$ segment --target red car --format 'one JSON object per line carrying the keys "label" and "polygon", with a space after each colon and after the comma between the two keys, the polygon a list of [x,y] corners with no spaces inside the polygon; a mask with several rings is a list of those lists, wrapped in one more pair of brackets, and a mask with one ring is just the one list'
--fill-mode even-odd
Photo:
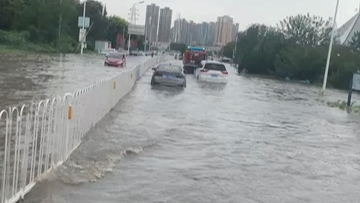
{"label": "red car", "polygon": [[118,53],[114,52],[116,53],[109,53],[106,57],[104,64],[106,66],[123,67],[125,66],[125,58],[122,54]]}

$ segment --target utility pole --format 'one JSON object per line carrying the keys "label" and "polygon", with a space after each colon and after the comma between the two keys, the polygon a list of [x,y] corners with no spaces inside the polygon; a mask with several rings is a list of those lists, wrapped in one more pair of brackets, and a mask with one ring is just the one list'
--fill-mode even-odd
{"label": "utility pole", "polygon": [[233,59],[235,63],[235,61],[236,54],[238,39],[238,33],[236,33],[236,36],[235,47],[233,51]]}
{"label": "utility pole", "polygon": [[[62,16],[60,12],[59,21],[58,35],[58,36],[60,40],[61,34],[61,29],[62,25],[61,27],[62,21]],[[62,0],[60,0],[60,6],[62,4]]]}
{"label": "utility pole", "polygon": [[[146,47],[149,40],[150,42],[150,38],[148,41],[147,38],[147,32],[151,32],[150,33],[151,36],[152,28],[151,30],[152,26],[152,16],[150,16],[148,21],[148,25],[149,25],[150,25],[150,30],[149,27],[149,26],[146,26],[146,24],[145,25],[146,27],[145,34],[145,40],[144,51],[146,51]],[[150,49],[150,44],[149,46],[149,51]]]}
{"label": "utility pole", "polygon": [[122,44],[121,45],[124,50],[125,46],[125,27],[123,27],[123,34],[122,38],[123,36]]}
{"label": "utility pole", "polygon": [[339,0],[337,0],[336,9],[335,7],[335,12],[333,20],[333,24],[332,29],[330,42],[329,47],[325,70],[323,83],[322,90],[321,94],[323,95],[325,92],[327,81],[329,68],[331,55],[333,42],[334,39],[334,35],[336,26],[336,20],[338,9],[339,4]]}
{"label": "utility pole", "polygon": [[[130,17],[130,21],[129,28],[132,25],[136,25],[137,15],[138,17],[136,6],[137,4],[141,4],[145,2],[143,1],[141,1],[137,3],[134,3],[130,10],[131,10]],[[130,55],[131,36],[130,29],[128,29],[128,33],[129,37],[128,42],[128,51]]]}
{"label": "utility pole", "polygon": [[102,16],[105,16],[105,10],[106,4],[104,4],[102,8]]}
{"label": "utility pole", "polygon": [[87,1],[85,0],[84,3],[83,12],[83,16],[82,29],[83,35],[81,41],[81,55],[83,55],[83,52],[85,40],[86,32],[84,32],[85,28],[85,17],[86,7],[86,3]]}
{"label": "utility pole", "polygon": [[190,45],[188,46],[192,46],[192,40],[193,34],[191,34],[190,37]]}

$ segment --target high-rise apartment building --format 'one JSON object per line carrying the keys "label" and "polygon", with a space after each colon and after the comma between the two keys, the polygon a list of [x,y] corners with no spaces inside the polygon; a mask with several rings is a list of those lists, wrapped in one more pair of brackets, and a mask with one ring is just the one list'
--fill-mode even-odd
{"label": "high-rise apartment building", "polygon": [[[216,44],[217,28],[217,24],[214,22],[207,23],[209,22],[196,23],[192,21],[188,21],[179,17],[180,18],[174,21],[174,26],[172,29],[172,33],[171,40],[172,42],[181,43],[185,43],[186,45],[190,45],[190,44],[194,46],[198,45],[201,46],[212,46]],[[232,35],[230,39],[233,39]]]}
{"label": "high-rise apartment building", "polygon": [[181,19],[180,24],[181,29],[180,32],[180,38],[179,42],[187,44],[189,44],[189,42],[187,41],[189,38],[189,32],[188,34],[189,27],[189,23],[185,20],[187,19]]}
{"label": "high-rise apartment building", "polygon": [[234,25],[233,29],[234,27],[233,33],[234,31],[233,36],[233,40],[236,40],[237,33],[239,32],[239,23],[234,24]]}
{"label": "high-rise apartment building", "polygon": [[194,36],[193,40],[195,45],[199,45],[201,44],[203,40],[202,41],[203,37],[201,32],[202,30],[202,24],[200,23],[198,23],[195,25]]}
{"label": "high-rise apartment building", "polygon": [[174,24],[173,30],[172,41],[176,43],[182,42],[181,41],[181,20],[180,18],[176,20],[175,19]]}
{"label": "high-rise apartment building", "polygon": [[161,9],[160,10],[159,28],[158,35],[158,41],[161,42],[169,42],[170,40],[170,33],[172,17],[172,11],[170,8],[166,7]]}
{"label": "high-rise apartment building", "polygon": [[232,18],[229,16],[221,16],[223,17],[218,17],[217,22],[216,40],[216,44],[221,45],[225,45],[230,42],[234,40],[234,29],[233,18]]}
{"label": "high-rise apartment building", "polygon": [[159,17],[159,13],[160,7],[155,4],[150,4],[152,5],[147,5],[145,23],[145,30],[146,38],[151,42],[156,42],[157,40],[157,36]]}
{"label": "high-rise apartment building", "polygon": [[210,24],[206,22],[203,22],[201,26],[201,34],[202,38],[201,39],[201,43],[202,45],[206,45],[209,39],[209,34]]}
{"label": "high-rise apartment building", "polygon": [[212,46],[216,43],[216,36],[217,26],[215,25],[218,25],[214,22],[210,22],[209,24],[209,28],[207,41],[206,44]]}
{"label": "high-rise apartment building", "polygon": [[196,44],[196,23],[194,21],[190,20],[188,24],[188,30],[186,44],[189,44],[191,46],[195,44]]}

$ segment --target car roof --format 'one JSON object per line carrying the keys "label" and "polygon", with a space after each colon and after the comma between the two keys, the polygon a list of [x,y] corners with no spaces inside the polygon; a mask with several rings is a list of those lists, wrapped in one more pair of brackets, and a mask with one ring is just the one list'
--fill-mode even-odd
{"label": "car roof", "polygon": [[160,63],[157,69],[157,71],[162,71],[177,72],[182,72],[182,67],[180,66],[168,64],[161,64],[160,66]]}
{"label": "car roof", "polygon": [[118,52],[109,52],[108,55],[111,56],[119,56],[124,55]]}
{"label": "car roof", "polygon": [[218,61],[212,60],[205,60],[201,61],[201,63],[202,65],[207,64],[220,64],[224,65],[224,63]]}

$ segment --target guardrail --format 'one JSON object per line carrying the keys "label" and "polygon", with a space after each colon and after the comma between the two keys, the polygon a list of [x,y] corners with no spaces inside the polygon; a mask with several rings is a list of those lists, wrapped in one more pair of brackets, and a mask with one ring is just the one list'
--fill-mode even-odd
{"label": "guardrail", "polygon": [[157,56],[146,62],[106,80],[101,81],[79,91],[72,93],[67,93],[62,97],[44,100],[34,103],[28,105],[24,105],[19,108],[15,107],[0,111],[0,144],[4,144],[0,151],[0,167],[2,173],[0,177],[0,192],[0,203],[14,203],[23,198],[35,185],[40,178],[61,165],[80,144],[84,135],[114,107],[123,96],[130,92],[135,83],[148,68],[158,63],[166,60],[166,56]]}

